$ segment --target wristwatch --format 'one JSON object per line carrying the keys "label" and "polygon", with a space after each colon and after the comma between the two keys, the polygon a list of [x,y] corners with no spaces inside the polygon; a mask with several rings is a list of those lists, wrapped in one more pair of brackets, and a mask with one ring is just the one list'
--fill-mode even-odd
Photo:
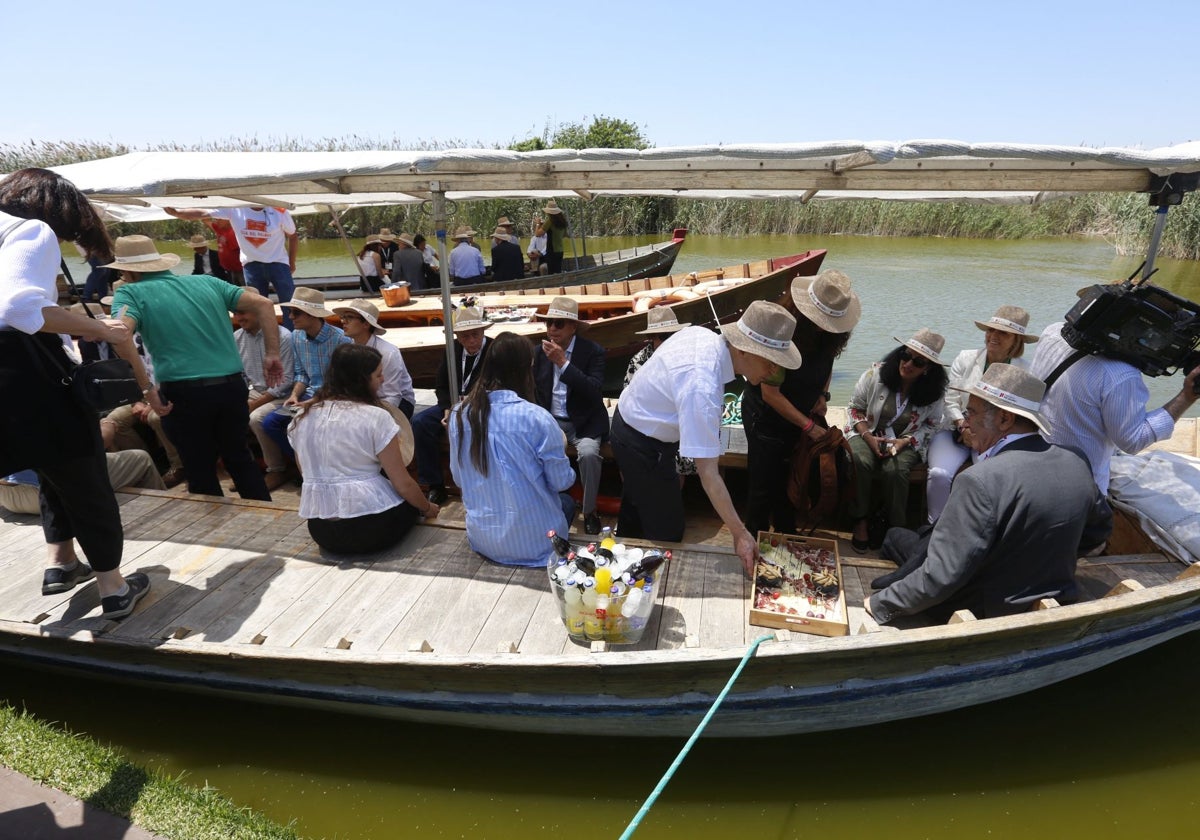
{"label": "wristwatch", "polygon": [[822,391],[822,396],[826,401],[827,402],[831,400],[831,393],[828,391],[824,391],[823,393]]}

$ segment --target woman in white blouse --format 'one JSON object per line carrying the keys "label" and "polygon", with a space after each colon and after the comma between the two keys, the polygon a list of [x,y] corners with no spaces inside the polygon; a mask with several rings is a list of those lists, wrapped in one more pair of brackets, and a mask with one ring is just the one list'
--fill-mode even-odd
{"label": "woman in white blouse", "polygon": [[319,546],[339,555],[376,552],[396,544],[420,517],[436,518],[440,506],[427,501],[408,472],[401,450],[400,432],[391,414],[377,403],[376,392],[383,380],[382,356],[376,349],[364,345],[342,344],[334,350],[324,383],[311,404],[289,426],[289,436],[304,477],[299,515],[307,519],[310,534]]}
{"label": "woman in white blouse", "polygon": [[957,355],[951,366],[949,381],[949,389],[945,399],[943,429],[934,436],[930,445],[926,491],[929,523],[936,522],[947,502],[954,476],[972,454],[970,430],[963,427],[963,412],[968,398],[967,389],[977,383],[990,365],[1004,362],[1027,370],[1028,363],[1022,358],[1026,344],[1038,341],[1038,336],[1028,334],[1029,313],[1024,309],[1016,306],[1001,306],[988,321],[975,321],[976,326],[985,333],[984,348],[964,350]]}

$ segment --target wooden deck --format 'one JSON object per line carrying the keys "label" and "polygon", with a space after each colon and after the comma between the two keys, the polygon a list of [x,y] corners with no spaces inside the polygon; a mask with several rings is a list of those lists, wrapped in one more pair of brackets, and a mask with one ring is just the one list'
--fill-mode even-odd
{"label": "wooden deck", "polygon": [[[148,572],[153,587],[132,616],[118,623],[101,619],[96,588],[89,585],[59,596],[40,596],[42,537],[36,517],[6,514],[0,522],[0,564],[5,572],[0,593],[0,619],[141,645],[170,639],[309,651],[402,652],[430,649],[440,655],[485,655],[504,651],[535,655],[589,655],[590,648],[568,640],[543,570],[498,566],[470,551],[461,524],[461,506],[448,504],[445,523],[417,526],[396,548],[376,555],[339,557],[323,554],[310,539],[293,501],[266,503],[145,491],[119,494],[126,531],[124,570]],[[723,650],[745,646],[765,631],[748,623],[749,585],[718,521],[697,519],[686,538],[707,541],[680,545],[657,586],[659,602],[641,642],[620,651],[669,650],[682,647]],[[1088,598],[1100,598],[1122,580],[1133,579],[1147,587],[1173,580],[1183,567],[1157,553],[1080,561],[1079,578]],[[895,567],[888,561],[856,554],[843,538],[841,548],[851,633],[877,630],[860,606],[873,578]]]}

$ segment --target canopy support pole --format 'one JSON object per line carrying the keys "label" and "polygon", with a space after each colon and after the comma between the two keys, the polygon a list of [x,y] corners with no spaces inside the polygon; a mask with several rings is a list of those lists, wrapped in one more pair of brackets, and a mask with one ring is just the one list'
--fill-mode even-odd
{"label": "canopy support pole", "polygon": [[451,296],[446,239],[447,235],[447,225],[445,192],[439,181],[431,181],[430,186],[435,234],[437,242],[445,340],[446,346],[446,357],[451,407],[456,405],[459,397],[458,371],[455,364],[454,351],[453,312]]}
{"label": "canopy support pole", "polygon": [[1159,249],[1168,214],[1169,205],[1163,204],[1156,209],[1155,219],[1147,254],[1142,273],[1142,281],[1146,280],[1153,274],[1155,258]]}
{"label": "canopy support pole", "polygon": [[1169,207],[1181,205],[1186,194],[1200,189],[1200,172],[1192,172],[1152,177],[1148,192],[1150,206],[1157,208],[1155,221],[1142,273],[1142,281],[1147,280],[1154,272],[1154,264],[1165,228]]}
{"label": "canopy support pole", "polygon": [[369,290],[364,273],[347,235],[342,225],[338,214],[332,205],[327,205],[331,216],[333,225],[338,232],[340,237],[345,244],[357,272],[360,278],[360,284],[361,288],[364,292]]}

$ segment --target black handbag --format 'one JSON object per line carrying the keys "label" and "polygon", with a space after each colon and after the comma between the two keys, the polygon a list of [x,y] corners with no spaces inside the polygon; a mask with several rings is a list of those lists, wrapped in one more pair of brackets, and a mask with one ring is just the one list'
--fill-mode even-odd
{"label": "black handbag", "polygon": [[[119,407],[137,402],[144,398],[129,362],[123,359],[109,359],[63,368],[63,362],[70,362],[65,356],[62,360],[50,359],[64,374],[64,384],[68,384],[77,400],[90,406],[98,412],[107,412]],[[64,261],[60,265],[64,275],[76,296],[82,298]],[[85,301],[84,308],[88,316],[95,319],[90,307]],[[50,351],[40,342],[34,342],[48,355]]]}

